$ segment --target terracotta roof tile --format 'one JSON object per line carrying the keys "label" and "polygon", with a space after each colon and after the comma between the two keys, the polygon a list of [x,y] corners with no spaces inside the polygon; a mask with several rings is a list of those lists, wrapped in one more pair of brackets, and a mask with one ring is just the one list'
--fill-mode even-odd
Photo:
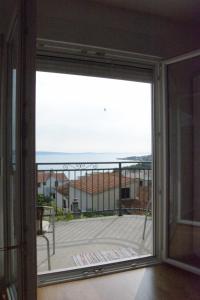
{"label": "terracotta roof tile", "polygon": [[53,178],[58,181],[62,181],[64,182],[68,179],[65,174],[64,172],[60,172],[46,171],[38,171],[37,176],[37,182],[40,183],[46,182],[50,177]]}
{"label": "terracotta roof tile", "polygon": [[[101,193],[111,189],[118,188],[120,184],[119,176],[119,172],[107,172],[105,173],[100,172],[96,173],[90,174],[86,176],[82,176],[77,180],[70,181],[70,186],[75,187],[75,188],[88,193],[92,194]],[[129,183],[134,181],[134,179],[129,177],[121,176],[121,186],[122,188],[128,186]]]}
{"label": "terracotta roof tile", "polygon": [[69,192],[69,185],[67,182],[66,184],[58,186],[57,189],[57,193],[58,191],[61,195],[65,196],[68,196]]}

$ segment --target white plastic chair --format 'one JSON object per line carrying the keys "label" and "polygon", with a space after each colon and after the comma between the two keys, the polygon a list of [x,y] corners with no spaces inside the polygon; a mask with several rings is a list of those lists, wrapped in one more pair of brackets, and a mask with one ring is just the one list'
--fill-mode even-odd
{"label": "white plastic chair", "polygon": [[144,222],[143,235],[142,234],[143,241],[145,238],[145,234],[146,228],[147,218],[150,211],[151,213],[151,208],[150,210],[152,202],[150,199],[149,201],[146,208],[145,218]]}
{"label": "white plastic chair", "polygon": [[[50,245],[48,237],[44,234],[48,233],[52,233],[53,241],[53,254],[55,254],[55,215],[54,208],[49,206],[39,206],[37,207],[37,211],[36,230],[37,236],[43,237],[46,240],[47,244],[47,252],[48,266],[48,270],[51,270],[50,253]],[[48,220],[43,219],[48,216]]]}

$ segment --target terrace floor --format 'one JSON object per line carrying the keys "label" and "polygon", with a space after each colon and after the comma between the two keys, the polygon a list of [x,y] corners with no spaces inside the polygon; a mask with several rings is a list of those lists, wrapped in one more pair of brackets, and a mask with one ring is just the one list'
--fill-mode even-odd
{"label": "terrace floor", "polygon": [[[151,255],[153,250],[152,221],[151,217],[148,217],[146,228],[145,239],[143,240],[142,238],[145,216],[137,215],[124,215],[120,217],[116,216],[99,217],[93,218],[78,219],[70,221],[57,221],[55,224],[55,254],[52,256],[52,234],[46,234],[50,241],[51,251],[51,270],[79,267],[109,261],[114,261],[125,258],[136,257],[144,255]],[[48,271],[47,258],[47,252],[46,241],[41,237],[37,237],[38,274],[39,273]]]}

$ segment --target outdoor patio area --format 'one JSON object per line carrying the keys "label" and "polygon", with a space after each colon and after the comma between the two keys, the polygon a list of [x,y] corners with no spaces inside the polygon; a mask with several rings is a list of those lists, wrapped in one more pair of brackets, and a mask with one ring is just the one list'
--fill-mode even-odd
{"label": "outdoor patio area", "polygon": [[[145,255],[151,255],[153,250],[152,218],[148,217],[146,226],[145,237],[143,241],[143,232],[145,219],[145,215],[124,215],[120,217],[113,216],[78,219],[70,221],[59,221],[55,222],[55,254],[53,254],[53,249],[52,234],[50,233],[46,234],[50,241],[50,248],[51,254],[50,258],[51,264],[51,271],[53,270],[91,265],[98,263],[103,263],[107,261],[112,261]],[[37,247],[38,273],[44,272],[48,271],[47,254],[47,248],[45,239],[41,237],[37,237]]]}

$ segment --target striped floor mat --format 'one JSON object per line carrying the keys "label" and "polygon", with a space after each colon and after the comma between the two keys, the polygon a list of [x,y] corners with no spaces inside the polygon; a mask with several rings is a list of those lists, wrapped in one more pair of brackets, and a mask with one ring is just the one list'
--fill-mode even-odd
{"label": "striped floor mat", "polygon": [[72,256],[74,263],[78,266],[82,266],[91,265],[99,263],[110,262],[116,260],[127,258],[130,258],[135,256],[138,254],[131,248],[120,248],[116,249],[109,250],[103,251],[101,251],[82,253]]}

